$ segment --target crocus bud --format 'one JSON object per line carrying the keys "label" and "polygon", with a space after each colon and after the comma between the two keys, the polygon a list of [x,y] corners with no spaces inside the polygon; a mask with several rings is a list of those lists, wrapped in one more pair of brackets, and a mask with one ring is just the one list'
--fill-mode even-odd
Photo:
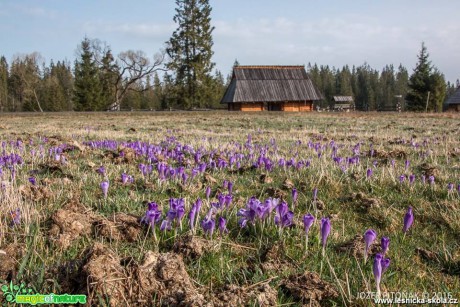
{"label": "crocus bud", "polygon": [[405,233],[408,231],[412,224],[414,220],[413,212],[412,211],[412,207],[408,207],[407,211],[404,217],[404,221],[403,232]]}
{"label": "crocus bud", "polygon": [[329,218],[322,218],[321,221],[321,230],[320,228],[321,234],[321,240],[323,248],[323,251],[325,248],[327,243],[327,239],[330,233],[331,228],[331,224]]}
{"label": "crocus bud", "polygon": [[387,237],[382,237],[381,242],[382,255],[384,256],[388,250],[390,241],[391,240]]}
{"label": "crocus bud", "polygon": [[367,261],[368,251],[370,246],[375,240],[377,236],[377,234],[374,229],[369,229],[364,233],[365,249],[364,258],[365,262]]}
{"label": "crocus bud", "polygon": [[107,198],[108,190],[109,186],[109,182],[108,181],[104,181],[102,182],[101,182],[100,186],[102,190],[104,197],[105,198]]}

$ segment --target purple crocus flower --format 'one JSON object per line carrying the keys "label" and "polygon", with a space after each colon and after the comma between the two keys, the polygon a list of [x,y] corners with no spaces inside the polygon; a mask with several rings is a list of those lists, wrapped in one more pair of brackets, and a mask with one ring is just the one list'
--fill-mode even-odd
{"label": "purple crocus flower", "polygon": [[401,184],[405,181],[406,177],[405,175],[401,175],[399,178],[399,180]]}
{"label": "purple crocus flower", "polygon": [[153,202],[149,202],[148,205],[148,209],[145,214],[143,218],[142,216],[141,223],[147,224],[151,226],[153,231],[155,224],[156,224],[161,220],[161,216],[162,214],[158,207],[157,203]]}
{"label": "purple crocus flower", "polygon": [[315,188],[313,190],[313,201],[316,202],[317,198],[318,190],[319,189]]}
{"label": "purple crocus flower", "polygon": [[202,221],[201,225],[205,233],[210,235],[211,239],[215,228],[215,220],[208,216]]}
{"label": "purple crocus flower", "polygon": [[323,257],[324,255],[327,242],[327,239],[330,233],[331,227],[330,219],[328,218],[322,218],[321,221],[321,230],[320,228],[321,234],[321,240],[323,248]]}
{"label": "purple crocus flower", "polygon": [[102,190],[104,197],[105,198],[107,198],[108,190],[109,186],[109,182],[108,181],[104,181],[102,182],[101,182],[100,186]]}
{"label": "purple crocus flower", "polygon": [[35,177],[30,177],[29,179],[28,177],[28,181],[34,186],[36,185],[36,181]]}
{"label": "purple crocus flower", "polygon": [[315,218],[314,216],[310,214],[307,214],[303,216],[304,230],[307,236],[309,231],[310,228],[313,224],[315,220]]}
{"label": "purple crocus flower", "polygon": [[366,177],[369,179],[372,175],[373,174],[373,170],[370,168],[368,168],[366,173]]}
{"label": "purple crocus flower", "polygon": [[376,284],[377,292],[377,297],[380,297],[380,284],[382,273],[382,256],[379,252],[375,257],[374,259],[373,268],[373,272]]}
{"label": "purple crocus flower", "polygon": [[460,193],[460,184],[458,184],[457,188],[457,192]]}
{"label": "purple crocus flower", "polygon": [[106,170],[104,166],[100,166],[96,171],[98,171],[96,172],[102,175],[105,175],[106,171]]}
{"label": "purple crocus flower", "polygon": [[365,247],[364,256],[364,261],[367,262],[368,251],[370,246],[375,240],[377,238],[377,234],[375,230],[371,229],[368,229],[364,234]]}
{"label": "purple crocus flower", "polygon": [[435,182],[435,177],[433,176],[429,176],[428,179],[429,182],[432,186]]}
{"label": "purple crocus flower", "polygon": [[[191,228],[194,228],[197,221],[198,221],[198,217],[201,209],[202,204],[202,200],[199,198],[198,198],[192,208],[193,212],[194,210],[194,215],[192,219],[191,215],[189,215],[191,226]],[[193,225],[192,227],[192,223],[193,221]]]}
{"label": "purple crocus flower", "polygon": [[210,196],[211,192],[211,187],[209,186],[206,187],[206,192],[205,192],[207,200],[209,201]]}
{"label": "purple crocus flower", "polygon": [[382,260],[381,259],[382,274],[387,270],[390,265],[390,258],[386,258]]}
{"label": "purple crocus flower", "polygon": [[227,222],[225,218],[221,217],[219,217],[218,222],[219,231],[221,236],[223,236],[223,234],[228,232],[227,228],[226,227]]}
{"label": "purple crocus flower", "polygon": [[294,215],[292,211],[289,210],[287,203],[283,201],[276,208],[276,214],[274,220],[276,225],[280,226],[282,228],[287,227],[292,225],[292,220]]}
{"label": "purple crocus flower", "polygon": [[308,247],[308,235],[310,227],[312,226],[315,220],[315,218],[314,216],[310,214],[306,214],[303,218],[304,229],[306,238],[305,244],[305,248],[307,251]]}
{"label": "purple crocus flower", "polygon": [[414,174],[411,174],[409,177],[409,183],[412,184],[415,182],[415,178],[416,178]]}
{"label": "purple crocus flower", "polygon": [[414,220],[414,216],[412,211],[412,207],[409,206],[406,213],[404,217],[404,221],[403,232],[405,233],[408,231],[412,224]]}
{"label": "purple crocus flower", "polygon": [[230,182],[229,180],[228,185],[228,193],[231,195],[233,191],[233,182]]}
{"label": "purple crocus flower", "polygon": [[128,183],[132,183],[134,182],[134,178],[132,176],[125,173],[122,173],[121,176],[121,181],[123,185],[127,184]]}
{"label": "purple crocus flower", "polygon": [[452,192],[454,188],[454,184],[453,183],[449,183],[447,187],[448,191],[451,192]]}
{"label": "purple crocus flower", "polygon": [[389,246],[390,240],[388,237],[382,237],[381,239],[381,243],[382,255],[384,256],[388,250]]}
{"label": "purple crocus flower", "polygon": [[298,198],[298,192],[296,188],[293,188],[292,191],[292,197],[293,203],[296,203]]}
{"label": "purple crocus flower", "polygon": [[405,162],[405,169],[407,170],[409,168],[410,162],[411,161],[407,160]]}

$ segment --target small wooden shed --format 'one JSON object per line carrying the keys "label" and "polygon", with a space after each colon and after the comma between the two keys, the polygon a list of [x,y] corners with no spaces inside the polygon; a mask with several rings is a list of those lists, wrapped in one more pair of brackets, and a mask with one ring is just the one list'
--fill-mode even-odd
{"label": "small wooden shed", "polygon": [[349,112],[349,111],[354,109],[354,100],[352,96],[333,96],[334,102],[334,111],[344,111]]}
{"label": "small wooden shed", "polygon": [[454,94],[448,98],[447,102],[446,100],[447,110],[449,112],[460,112],[460,86],[459,86]]}
{"label": "small wooden shed", "polygon": [[323,96],[315,86],[305,70],[305,66],[234,66],[231,82],[226,91],[221,101],[222,104],[228,104],[228,111],[284,111],[297,112],[301,111],[305,112],[313,110],[313,103],[323,99]]}

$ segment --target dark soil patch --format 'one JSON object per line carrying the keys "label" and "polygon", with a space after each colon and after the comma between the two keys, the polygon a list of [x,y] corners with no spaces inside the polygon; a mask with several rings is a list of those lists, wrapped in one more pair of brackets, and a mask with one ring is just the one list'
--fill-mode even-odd
{"label": "dark soil patch", "polygon": [[24,199],[29,200],[36,201],[40,201],[46,199],[48,199],[53,196],[53,194],[48,187],[44,186],[22,185],[19,187],[19,191]]}
{"label": "dark soil patch", "polygon": [[24,246],[19,244],[11,244],[0,248],[0,280],[14,280],[16,276],[18,266],[22,258]]}
{"label": "dark soil patch", "polygon": [[226,285],[223,291],[214,296],[212,300],[212,305],[217,307],[236,306],[246,306],[255,304],[255,306],[277,306],[277,291],[273,288],[267,283],[253,285],[246,287],[241,287],[234,285]]}
{"label": "dark soil patch", "polygon": [[207,251],[211,250],[213,246],[211,242],[201,237],[189,235],[188,236],[182,237],[177,240],[173,247],[174,251],[182,255],[186,258],[192,259],[196,259],[200,257]]}
{"label": "dark soil patch", "polygon": [[294,264],[292,260],[286,258],[286,254],[283,249],[281,245],[276,244],[268,247],[261,255],[261,265],[262,269],[265,273],[272,272],[282,272],[287,270],[294,271]]}
{"label": "dark soil patch", "polygon": [[49,234],[51,240],[56,242],[56,243],[60,248],[65,249],[69,247],[73,241],[77,239],[81,236],[90,236],[92,231],[92,224],[96,221],[97,217],[91,210],[83,205],[78,200],[74,199],[62,208],[57,210],[51,217],[52,225]]}
{"label": "dark soil patch", "polygon": [[108,239],[117,241],[121,240],[125,240],[129,242],[135,242],[140,239],[140,235],[142,231],[142,226],[140,222],[140,218],[136,216],[123,213],[117,213],[107,219],[100,219],[94,222],[93,226],[94,236],[96,238],[99,236],[101,236]]}
{"label": "dark soil patch", "polygon": [[333,285],[321,279],[317,273],[311,272],[305,272],[305,273],[290,276],[281,283],[281,288],[295,299],[309,306],[324,306],[328,299],[338,298],[339,294]]}
{"label": "dark soil patch", "polygon": [[[357,258],[364,258],[364,254],[365,244],[364,239],[362,235],[357,235],[352,239],[342,243],[340,243],[335,246],[335,251],[343,253],[347,253],[356,257]],[[375,240],[370,246],[368,252],[368,259],[373,258],[374,255],[382,251],[378,240]]]}
{"label": "dark soil patch", "polygon": [[174,253],[157,253],[149,251],[145,254],[142,263],[137,263],[133,258],[121,259],[111,250],[103,244],[97,243],[86,251],[83,259],[70,262],[57,268],[62,272],[56,277],[63,290],[69,293],[83,293],[88,295],[88,304],[93,305],[101,305],[106,303],[110,306],[200,306],[205,304],[204,298],[194,285],[192,280],[186,271],[182,256]]}

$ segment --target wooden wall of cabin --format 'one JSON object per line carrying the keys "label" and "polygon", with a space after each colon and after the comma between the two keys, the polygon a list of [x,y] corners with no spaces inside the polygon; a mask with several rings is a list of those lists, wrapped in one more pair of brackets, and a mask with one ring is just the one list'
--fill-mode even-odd
{"label": "wooden wall of cabin", "polygon": [[453,105],[449,105],[447,111],[450,112],[460,112],[460,104],[457,104]]}
{"label": "wooden wall of cabin", "polygon": [[242,111],[247,111],[251,112],[258,111],[263,111],[264,109],[263,103],[242,103],[240,109]]}
{"label": "wooden wall of cabin", "polygon": [[308,112],[312,111],[312,102],[285,102],[283,103],[282,104],[282,111],[289,112]]}

